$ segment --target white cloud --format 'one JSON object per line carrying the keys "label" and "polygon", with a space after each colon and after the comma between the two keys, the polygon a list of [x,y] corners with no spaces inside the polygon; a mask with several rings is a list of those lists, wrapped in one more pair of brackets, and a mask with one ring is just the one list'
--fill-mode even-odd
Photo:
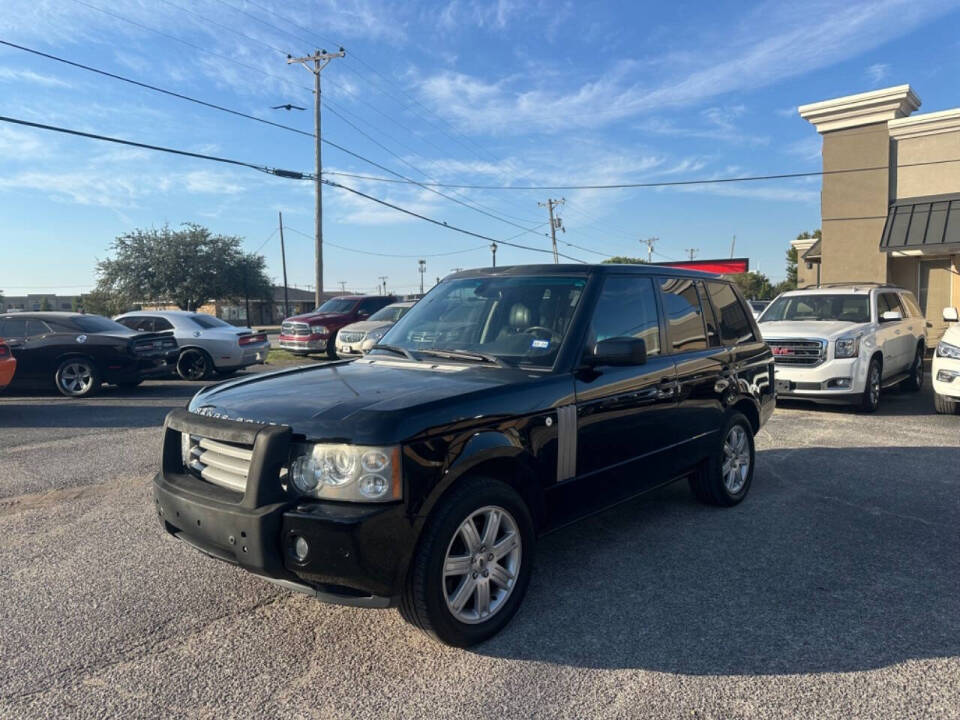
{"label": "white cloud", "polygon": [[24,83],[49,87],[69,87],[69,84],[53,76],[37,73],[29,70],[17,69],[6,67],[0,67],[0,82],[11,82]]}
{"label": "white cloud", "polygon": [[642,132],[661,135],[705,139],[736,144],[765,145],[769,143],[769,137],[745,132],[739,129],[736,121],[746,113],[746,108],[741,104],[731,106],[719,106],[707,108],[700,113],[701,118],[705,121],[705,125],[700,127],[679,126],[669,119],[661,117],[643,119],[634,126]]}
{"label": "white cloud", "polygon": [[890,65],[885,63],[876,63],[869,66],[866,70],[866,75],[871,85],[878,86],[886,80],[889,74],[890,69]]}
{"label": "white cloud", "polygon": [[753,90],[851,58],[912,30],[953,6],[945,0],[917,4],[911,0],[868,0],[839,4],[826,0],[796,6],[770,2],[750,12],[724,42],[707,44],[690,58],[689,69],[679,76],[664,72],[660,84],[644,84],[645,76],[637,71],[645,65],[639,61],[619,62],[579,85],[557,90],[554,85],[526,87],[526,78],[503,78],[491,81],[468,74],[445,71],[424,78],[418,86],[421,93],[439,112],[465,130],[478,133],[504,134],[596,128],[627,118],[701,102],[727,93]]}

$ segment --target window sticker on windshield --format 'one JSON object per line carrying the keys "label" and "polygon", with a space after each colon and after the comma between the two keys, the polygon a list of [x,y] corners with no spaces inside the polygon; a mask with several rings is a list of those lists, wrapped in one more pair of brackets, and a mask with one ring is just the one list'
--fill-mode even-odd
{"label": "window sticker on windshield", "polygon": [[531,343],[531,347],[541,349],[545,349],[549,347],[551,341],[544,339],[533,339]]}

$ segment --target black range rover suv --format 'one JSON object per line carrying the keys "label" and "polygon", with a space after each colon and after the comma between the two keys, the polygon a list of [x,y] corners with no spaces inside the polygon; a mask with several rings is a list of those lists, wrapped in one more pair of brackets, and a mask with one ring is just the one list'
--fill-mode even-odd
{"label": "black range rover suv", "polygon": [[724,507],[739,503],[749,491],[754,467],[754,435],[774,410],[773,360],[742,297],[731,283],[708,274],[651,266],[543,265],[476,270],[451,275],[429,292],[361,359],[290,369],[225,383],[200,391],[185,410],[172,411],[165,422],[161,472],[155,477],[155,506],[165,530],[208,554],[323,600],[367,607],[397,606],[406,619],[442,642],[465,647],[500,631],[515,613],[528,586],[538,535],[602,508],[685,476],[699,500]]}

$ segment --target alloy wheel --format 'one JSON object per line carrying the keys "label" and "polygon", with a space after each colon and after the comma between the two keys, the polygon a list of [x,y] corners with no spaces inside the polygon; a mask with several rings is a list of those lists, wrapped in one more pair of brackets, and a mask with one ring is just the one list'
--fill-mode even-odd
{"label": "alloy wheel", "polygon": [[510,512],[499,506],[486,506],[475,511],[462,522],[449,543],[444,560],[442,586],[447,608],[458,621],[469,624],[475,624],[486,621],[503,608],[514,589],[519,574],[522,552],[522,542],[518,524]]}
{"label": "alloy wheel", "polygon": [[60,385],[63,391],[71,395],[81,395],[89,391],[93,383],[93,371],[88,363],[81,361],[73,361],[63,366],[61,370],[59,379]]}
{"label": "alloy wheel", "polygon": [[724,486],[728,493],[735,495],[741,491],[746,483],[750,470],[750,447],[746,431],[742,425],[736,424],[730,428],[724,441],[723,450],[724,454],[722,468],[722,474]]}
{"label": "alloy wheel", "polygon": [[922,387],[924,377],[923,358],[922,352],[919,350],[916,356],[914,372],[915,376],[915,384],[918,389]]}
{"label": "alloy wheel", "polygon": [[874,364],[871,368],[869,381],[870,383],[870,399],[873,406],[875,407],[879,405],[880,387],[880,371],[878,366]]}
{"label": "alloy wheel", "polygon": [[196,351],[188,351],[183,354],[178,363],[178,369],[184,378],[190,380],[199,380],[204,378],[208,371],[206,359],[202,352]]}

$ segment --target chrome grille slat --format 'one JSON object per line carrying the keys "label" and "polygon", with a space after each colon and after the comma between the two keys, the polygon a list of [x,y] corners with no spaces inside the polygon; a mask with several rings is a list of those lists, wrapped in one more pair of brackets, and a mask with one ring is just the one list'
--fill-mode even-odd
{"label": "chrome grille slat", "polygon": [[281,334],[288,336],[309,336],[311,332],[309,324],[302,322],[287,321],[289,322],[283,322],[281,326]]}
{"label": "chrome grille slat", "polygon": [[253,455],[252,448],[245,447],[191,435],[190,461],[187,468],[191,473],[212,484],[241,493],[246,491],[247,479]]}
{"label": "chrome grille slat", "polygon": [[339,336],[342,341],[346,343],[354,343],[362,341],[364,338],[366,333],[362,332],[341,332]]}
{"label": "chrome grille slat", "polygon": [[770,347],[776,363],[784,365],[804,367],[814,367],[823,363],[826,359],[827,341],[820,339],[768,339],[767,343]]}

